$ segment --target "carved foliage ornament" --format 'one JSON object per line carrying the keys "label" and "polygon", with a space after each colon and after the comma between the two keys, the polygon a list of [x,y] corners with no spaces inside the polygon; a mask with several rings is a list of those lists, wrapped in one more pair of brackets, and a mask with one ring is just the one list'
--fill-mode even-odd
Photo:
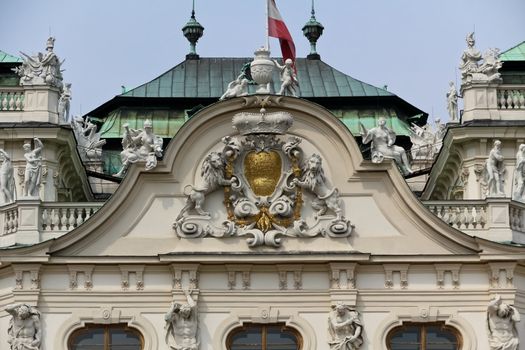
{"label": "carved foliage ornament", "polygon": [[[202,182],[194,186],[186,186],[187,203],[179,214],[173,226],[179,236],[185,238],[245,236],[250,247],[263,246],[280,247],[283,236],[300,237],[314,237],[318,235],[334,237],[346,237],[351,234],[353,227],[345,218],[337,188],[331,186],[325,176],[321,157],[315,153],[303,161],[303,153],[300,147],[301,138],[289,137],[285,140],[281,135],[285,134],[294,121],[288,112],[277,112],[267,113],[263,107],[260,113],[238,113],[233,118],[233,126],[241,133],[240,137],[225,136],[222,140],[224,145],[221,152],[211,152],[204,160],[201,171]],[[224,203],[227,215],[220,226],[213,223],[210,214],[204,210],[207,195],[218,190],[224,191]],[[310,193],[315,197],[310,206],[316,211],[314,224],[309,226],[302,218],[303,190]]]}

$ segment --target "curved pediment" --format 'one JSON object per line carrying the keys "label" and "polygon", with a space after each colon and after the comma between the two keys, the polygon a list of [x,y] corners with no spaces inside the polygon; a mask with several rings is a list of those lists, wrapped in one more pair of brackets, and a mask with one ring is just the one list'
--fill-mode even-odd
{"label": "curved pediment", "polygon": [[474,239],[450,228],[424,208],[411,192],[395,165],[391,161],[376,165],[364,160],[353,136],[339,120],[323,107],[301,99],[276,96],[263,97],[253,96],[220,102],[202,110],[186,123],[166,149],[164,158],[154,170],[145,173],[139,165],[133,165],[118,190],[102,209],[86,223],[53,243],[51,250],[55,256],[136,256],[150,257],[191,254],[273,254],[281,252],[323,254],[359,253],[376,255],[477,254],[478,246]]}

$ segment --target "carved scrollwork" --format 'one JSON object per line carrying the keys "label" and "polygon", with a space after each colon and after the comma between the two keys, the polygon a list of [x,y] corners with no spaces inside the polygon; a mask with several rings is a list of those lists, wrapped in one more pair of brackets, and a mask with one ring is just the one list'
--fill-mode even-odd
{"label": "carved scrollwork", "polygon": [[[322,167],[322,158],[315,153],[301,167],[303,151],[300,147],[301,139],[294,136],[284,140],[278,134],[284,134],[294,121],[288,113],[275,112],[268,115],[261,113],[240,113],[233,117],[234,126],[244,135],[240,137],[227,136],[222,139],[223,150],[210,152],[203,162],[201,169],[201,180],[198,186],[187,185],[185,191],[187,199],[173,226],[177,234],[184,238],[221,237],[232,236],[245,237],[250,247],[265,246],[279,247],[285,236],[302,238],[320,236],[339,238],[346,237],[351,234],[353,227],[344,217],[344,212],[337,188],[331,186],[327,180]],[[227,217],[221,227],[214,223],[211,215],[204,210],[207,195],[222,188],[224,194],[224,201]],[[309,227],[305,220],[300,219],[303,200],[303,191],[309,191],[313,196],[312,207],[316,212],[313,225]]]}

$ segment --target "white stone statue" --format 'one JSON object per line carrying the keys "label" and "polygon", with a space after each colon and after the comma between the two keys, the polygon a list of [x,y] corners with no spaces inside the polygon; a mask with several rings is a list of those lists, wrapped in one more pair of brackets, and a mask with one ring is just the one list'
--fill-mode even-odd
{"label": "white stone statue", "polygon": [[280,65],[275,59],[274,62],[276,66],[280,71],[281,85],[280,91],[277,93],[280,95],[297,97],[297,92],[296,90],[298,86],[298,81],[293,66],[293,61],[289,58],[285,60],[284,65]]}
{"label": "white stone statue", "polygon": [[525,144],[521,144],[516,155],[516,165],[514,173],[513,189],[513,193],[512,198],[513,200],[525,202]]}
{"label": "white stone statue", "polygon": [[72,117],[71,124],[75,134],[77,142],[77,148],[83,161],[101,161],[102,153],[102,147],[106,142],[106,140],[100,140],[100,134],[96,132],[97,128],[95,124],[91,122],[89,118],[84,119],[80,117]]}
{"label": "white stone statue", "polygon": [[165,326],[166,332],[165,340],[170,349],[177,350],[199,350],[198,329],[198,311],[196,302],[191,298],[191,291],[183,290],[187,300],[187,304],[173,303],[169,311],[165,314],[166,328]]}
{"label": "white stone statue", "polygon": [[25,57],[22,65],[13,69],[21,78],[20,81],[20,85],[50,85],[62,89],[63,85],[62,80],[63,80],[61,68],[62,63],[53,51],[55,38],[51,37],[47,40],[46,53],[39,53],[33,56],[30,56],[22,52],[20,53]]}
{"label": "white stone statue", "polygon": [[152,123],[150,120],[146,120],[143,125],[144,129],[130,129],[128,124],[124,124],[124,133],[122,143],[123,147],[123,151],[121,152],[122,166],[119,172],[115,176],[121,177],[125,175],[130,165],[139,161],[146,161],[145,169],[150,170],[156,167],[157,163],[157,157],[162,157],[162,149],[163,141],[161,137],[157,136],[153,133]]}
{"label": "white stone statue", "polygon": [[487,310],[487,321],[489,345],[491,350],[517,350],[519,347],[519,340],[516,328],[516,322],[520,322],[520,315],[516,308],[503,302],[500,295],[496,295],[494,299],[490,301]]}
{"label": "white stone statue", "polygon": [[248,93],[248,79],[239,77],[237,79],[229,83],[226,91],[220,98],[220,100],[223,100],[236,97],[242,96],[246,96]]}
{"label": "white stone statue", "polygon": [[41,350],[42,334],[42,329],[40,319],[40,312],[35,308],[26,304],[21,303],[19,304],[13,304],[6,306],[5,311],[13,316],[9,322],[8,337],[7,341],[10,345],[11,350]]}
{"label": "white stone statue", "polygon": [[35,137],[34,140],[34,149],[32,149],[31,144],[27,142],[23,145],[24,152],[24,156],[26,160],[26,164],[24,178],[24,197],[39,197],[39,192],[41,180],[42,172],[42,157],[43,143],[39,139]]}
{"label": "white stone statue", "polygon": [[456,89],[454,82],[451,81],[449,84],[450,88],[446,95],[447,99],[447,108],[449,115],[449,121],[452,122],[457,122],[458,120],[458,98],[459,96]]}
{"label": "white stone statue", "polygon": [[2,162],[0,166],[0,197],[2,200],[1,204],[6,204],[10,203],[14,201],[16,196],[15,187],[14,172],[10,157],[3,149],[0,149],[0,159]]}
{"label": "white stone statue", "polygon": [[466,38],[467,44],[467,48],[462,55],[459,69],[460,68],[463,84],[467,83],[500,81],[500,76],[499,69],[501,68],[502,64],[499,58],[499,49],[488,49],[483,56],[483,63],[480,65],[482,58],[480,51],[475,48],[475,44],[474,33],[469,33]]}
{"label": "white stone statue", "polygon": [[489,154],[488,158],[485,165],[485,174],[487,186],[487,197],[500,197],[505,196],[503,185],[504,179],[505,169],[504,162],[504,158],[501,151],[501,141],[495,139],[492,149]]}
{"label": "white stone statue", "polygon": [[411,153],[413,159],[432,159],[435,153],[435,145],[438,141],[432,129],[431,125],[428,123],[421,127],[413,123],[410,129],[410,139],[412,143]]}
{"label": "white stone statue", "polygon": [[66,83],[63,90],[58,103],[58,108],[59,122],[65,123],[69,120],[70,106],[70,102],[72,98],[71,93],[71,83]]}
{"label": "white stone statue", "polygon": [[329,335],[329,345],[331,350],[356,350],[360,348],[363,343],[362,334],[362,324],[359,318],[359,313],[346,304],[340,302],[332,306],[332,310],[329,315],[328,323]]}
{"label": "white stone statue", "polygon": [[189,192],[185,207],[181,211],[176,220],[177,222],[184,217],[191,209],[195,209],[198,215],[207,216],[210,214],[202,209],[206,195],[218,189],[223,186],[230,186],[235,180],[235,178],[226,179],[224,173],[226,162],[221,152],[212,152],[204,159],[201,171],[202,180],[200,185],[196,186],[186,186],[189,188]]}
{"label": "white stone statue", "polygon": [[328,208],[336,214],[336,220],[343,220],[343,211],[341,207],[341,202],[339,198],[338,189],[327,184],[327,180],[322,165],[322,160],[320,156],[314,153],[307,161],[303,170],[303,175],[301,179],[295,178],[293,179],[293,183],[304,189],[308,190],[317,196],[317,197],[311,204],[316,211],[318,216],[325,215]]}
{"label": "white stone statue", "polygon": [[378,125],[368,131],[361,122],[360,124],[362,140],[363,145],[371,142],[371,150],[372,162],[377,163],[381,163],[384,158],[389,158],[394,159],[404,175],[412,174],[412,171],[405,150],[401,147],[395,145],[396,134],[386,126],[386,121],[384,117],[380,117],[378,121]]}

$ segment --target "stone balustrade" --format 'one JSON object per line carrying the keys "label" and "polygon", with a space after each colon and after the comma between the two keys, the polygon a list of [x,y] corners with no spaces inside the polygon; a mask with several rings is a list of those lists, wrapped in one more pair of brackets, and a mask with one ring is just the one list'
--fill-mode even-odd
{"label": "stone balustrade", "polygon": [[521,85],[503,85],[498,88],[497,93],[497,101],[499,109],[509,110],[514,109],[514,110],[519,109],[525,110],[525,86]]}
{"label": "stone balustrade", "polygon": [[55,238],[68,232],[79,226],[93,216],[104,203],[98,202],[64,202],[42,202],[37,199],[21,199],[14,203],[0,207],[0,248],[20,244],[34,244],[51,238]]}
{"label": "stone balustrade", "polygon": [[77,227],[87,220],[100,208],[101,204],[99,203],[44,203],[40,209],[40,228],[42,231],[67,232]]}
{"label": "stone balustrade", "polygon": [[23,88],[12,87],[14,88],[0,88],[0,111],[24,111],[24,102],[25,96]]}
{"label": "stone balustrade", "polygon": [[482,200],[478,201],[425,201],[425,206],[433,213],[451,226],[461,230],[480,230],[484,229],[487,223],[487,203]]}
{"label": "stone balustrade", "polygon": [[423,201],[424,205],[439,218],[451,226],[468,234],[500,242],[511,242],[525,244],[525,203],[513,201],[509,198],[488,198],[483,200],[432,201]]}

